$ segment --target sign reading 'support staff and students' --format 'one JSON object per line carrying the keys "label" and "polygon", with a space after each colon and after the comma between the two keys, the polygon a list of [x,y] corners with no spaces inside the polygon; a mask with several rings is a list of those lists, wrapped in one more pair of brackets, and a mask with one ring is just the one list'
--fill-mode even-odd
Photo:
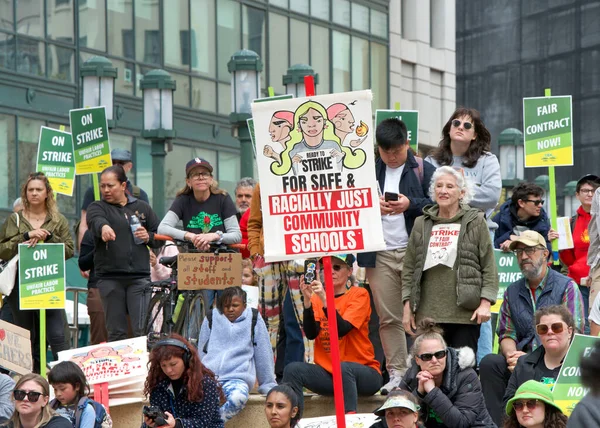
{"label": "sign reading 'support staff and students'", "polygon": [[21,309],[64,309],[65,303],[65,269],[64,244],[38,244],[34,247],[30,247],[26,244],[19,244],[19,296]]}
{"label": "sign reading 'support staff and students'", "polygon": [[572,109],[572,96],[553,96],[551,97],[523,98],[525,160],[525,167],[566,166],[573,166]]}
{"label": "sign reading 'support staff and students'", "polygon": [[73,139],[76,167],[76,174],[80,175],[100,172],[111,165],[110,149],[105,107],[98,107],[69,110],[71,131]]}
{"label": "sign reading 'support staff and students'", "polygon": [[[372,95],[370,91],[351,92],[252,104],[265,240],[265,260],[269,262],[327,255],[381,250],[385,248],[380,217],[379,198],[374,166],[373,131],[366,123],[371,123],[372,113],[371,107]],[[282,126],[271,127],[276,122]]]}
{"label": "sign reading 'support staff and students'", "polygon": [[73,193],[75,173],[75,164],[73,150],[73,141],[70,133],[42,126],[40,130],[40,135],[38,147],[37,164],[36,171],[44,173],[48,179],[54,191],[71,197]]}

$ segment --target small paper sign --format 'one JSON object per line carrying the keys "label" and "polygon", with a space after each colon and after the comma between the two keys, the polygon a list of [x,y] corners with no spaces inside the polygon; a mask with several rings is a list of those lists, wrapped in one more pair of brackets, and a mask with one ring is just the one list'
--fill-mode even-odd
{"label": "small paper sign", "polygon": [[557,231],[559,235],[558,242],[558,246],[559,250],[569,249],[574,248],[573,238],[570,223],[570,217],[558,217],[557,220]]}
{"label": "small paper sign", "polygon": [[32,371],[32,360],[30,336],[30,331],[4,321],[0,321],[0,366],[4,368],[20,374],[25,374]]}
{"label": "small paper sign", "polygon": [[259,289],[257,286],[247,285],[242,285],[242,289],[246,292],[247,296],[247,306],[252,307],[250,308],[258,309],[259,299]]}
{"label": "small paper sign", "polygon": [[180,290],[217,289],[223,289],[234,286],[239,286],[242,282],[242,256],[238,253],[225,253],[216,255],[211,253],[193,253],[181,254],[178,255],[178,287]]}

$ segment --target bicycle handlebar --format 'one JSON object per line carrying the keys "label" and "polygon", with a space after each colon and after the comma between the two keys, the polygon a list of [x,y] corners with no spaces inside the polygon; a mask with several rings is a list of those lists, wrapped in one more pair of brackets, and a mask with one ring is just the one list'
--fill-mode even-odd
{"label": "bicycle handlebar", "polygon": [[[155,234],[154,237],[155,240],[170,241],[174,241],[175,243],[179,242],[183,244],[188,245],[192,242],[175,239],[167,235],[157,234]],[[244,244],[220,244],[228,248],[240,250],[246,250],[248,245]]]}

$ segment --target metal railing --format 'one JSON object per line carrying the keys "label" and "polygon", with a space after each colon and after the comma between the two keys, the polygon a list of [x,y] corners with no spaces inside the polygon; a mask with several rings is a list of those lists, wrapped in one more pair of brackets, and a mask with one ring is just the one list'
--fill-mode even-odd
{"label": "metal railing", "polygon": [[79,294],[82,293],[88,294],[88,289],[81,288],[75,287],[67,287],[65,292],[72,292],[74,295],[74,299],[73,324],[69,324],[70,340],[71,348],[79,348],[78,343],[79,325],[78,314]]}

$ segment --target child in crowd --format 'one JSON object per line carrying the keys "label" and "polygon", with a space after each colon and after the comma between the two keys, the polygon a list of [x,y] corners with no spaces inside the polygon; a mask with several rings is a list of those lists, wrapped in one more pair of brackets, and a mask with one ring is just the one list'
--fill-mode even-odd
{"label": "child in crowd", "polygon": [[93,406],[87,397],[88,386],[85,375],[78,365],[70,361],[65,361],[57,364],[48,374],[48,380],[54,391],[55,398],[50,402],[50,406],[58,414],[69,420],[74,428],[94,428],[96,418],[96,414]]}
{"label": "child in crowd", "polygon": [[258,311],[248,307],[246,293],[240,286],[226,288],[218,302],[218,306],[209,313],[202,325],[198,345],[203,364],[217,375],[227,400],[220,408],[222,421],[228,421],[243,409],[249,397],[249,393],[257,379],[260,393],[265,394],[276,385],[274,373],[274,359],[266,326]]}
{"label": "child in crowd", "polygon": [[253,270],[252,261],[249,259],[242,259],[242,285],[251,286],[258,286],[258,277]]}

